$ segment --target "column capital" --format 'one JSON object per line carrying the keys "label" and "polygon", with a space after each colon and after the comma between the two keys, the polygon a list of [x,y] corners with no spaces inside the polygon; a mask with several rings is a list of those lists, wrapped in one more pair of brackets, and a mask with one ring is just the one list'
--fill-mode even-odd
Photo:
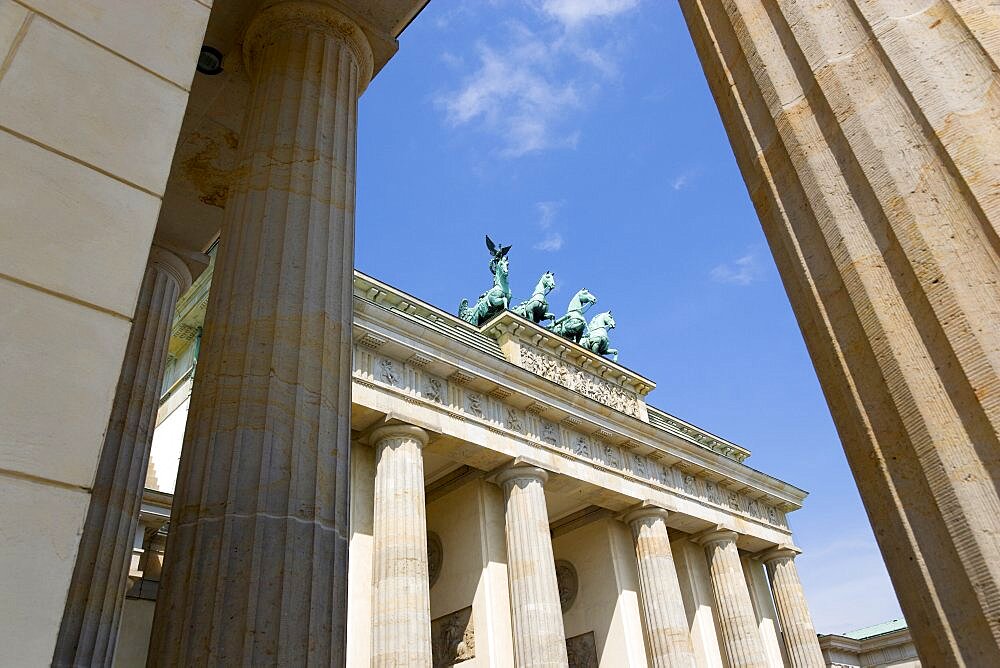
{"label": "column capital", "polygon": [[645,500],[639,505],[627,511],[622,517],[622,521],[629,525],[638,520],[650,517],[657,517],[661,518],[665,521],[671,512],[666,509]]}
{"label": "column capital", "polygon": [[692,536],[693,541],[707,547],[716,543],[729,542],[736,543],[739,536],[738,532],[720,527],[716,527]]}
{"label": "column capital", "polygon": [[783,559],[787,559],[792,560],[802,552],[799,548],[789,545],[779,545],[754,555],[757,559],[766,565],[771,562]]}
{"label": "column capital", "polygon": [[284,33],[291,30],[304,29],[322,32],[346,44],[354,56],[358,69],[358,96],[364,91],[374,74],[374,59],[372,49],[362,29],[344,14],[325,3],[305,0],[287,0],[264,8],[252,20],[245,33],[243,44],[243,57],[248,72],[253,74],[263,48],[272,44]]}
{"label": "column capital", "polygon": [[549,475],[547,471],[537,466],[526,464],[521,464],[515,463],[515,464],[498,472],[495,479],[496,484],[501,486],[510,481],[523,480],[538,481],[543,487],[548,479]]}
{"label": "column capital", "polygon": [[425,446],[429,439],[428,433],[423,429],[413,425],[402,423],[381,426],[370,434],[369,439],[370,443],[377,448],[380,442],[390,439],[397,438],[404,438],[413,440],[418,442],[421,448]]}
{"label": "column capital", "polygon": [[148,261],[148,265],[165,272],[175,279],[179,287],[179,296],[191,287],[193,281],[191,273],[184,261],[176,254],[155,244],[151,246]]}

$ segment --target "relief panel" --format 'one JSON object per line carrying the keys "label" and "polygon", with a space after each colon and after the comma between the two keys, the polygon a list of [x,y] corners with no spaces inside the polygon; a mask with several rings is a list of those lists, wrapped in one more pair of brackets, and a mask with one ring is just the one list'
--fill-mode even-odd
{"label": "relief panel", "polygon": [[595,636],[593,632],[587,633],[575,636],[566,640],[568,660],[568,664],[569,668],[598,668],[599,664]]}
{"label": "relief panel", "polygon": [[475,658],[475,636],[471,606],[460,610],[440,617],[431,621],[432,647],[432,664],[434,668],[446,668]]}
{"label": "relief panel", "polygon": [[641,417],[638,395],[587,372],[573,367],[565,362],[540,351],[524,346],[521,350],[522,367],[536,374],[621,412],[636,417]]}

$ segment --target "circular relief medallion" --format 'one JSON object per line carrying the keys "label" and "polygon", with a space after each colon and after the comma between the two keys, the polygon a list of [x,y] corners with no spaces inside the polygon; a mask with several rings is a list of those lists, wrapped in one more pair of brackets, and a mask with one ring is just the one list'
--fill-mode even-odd
{"label": "circular relief medallion", "polygon": [[578,590],[578,578],[577,573],[574,567],[569,561],[563,560],[556,560],[555,565],[558,589],[562,612],[564,613],[569,610],[575,600]]}
{"label": "circular relief medallion", "polygon": [[433,532],[427,531],[427,547],[428,565],[429,587],[433,587],[440,573],[443,560],[443,549],[441,541],[437,534]]}

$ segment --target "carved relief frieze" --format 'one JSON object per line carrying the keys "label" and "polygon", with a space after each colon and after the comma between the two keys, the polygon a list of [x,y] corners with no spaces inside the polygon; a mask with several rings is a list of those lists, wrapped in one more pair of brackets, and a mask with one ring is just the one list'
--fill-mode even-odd
{"label": "carved relief frieze", "polygon": [[394,360],[387,358],[382,358],[379,362],[379,380],[393,386],[400,386],[400,377],[396,370]]}
{"label": "carved relief frieze", "polygon": [[558,429],[555,423],[542,420],[542,440],[552,445],[557,445],[559,436]]}
{"label": "carved relief frieze", "polygon": [[608,444],[604,444],[603,449],[603,460],[606,465],[616,469],[621,467],[621,455],[620,451],[616,446]]}
{"label": "carved relief frieze", "polygon": [[713,503],[718,503],[720,502],[718,490],[718,486],[712,482],[706,482],[705,487],[706,498]]}
{"label": "carved relief frieze", "polygon": [[579,579],[575,568],[570,561],[558,558],[555,562],[555,568],[561,609],[564,614],[572,607],[578,592],[579,586]]}
{"label": "carved relief frieze", "polygon": [[421,400],[441,405],[441,410],[452,411],[454,419],[483,421],[485,427],[495,433],[517,435],[541,446],[558,448],[568,455],[592,462],[608,469],[733,512],[741,513],[773,526],[787,528],[783,512],[772,506],[729,489],[720,483],[702,479],[693,474],[665,464],[658,457],[641,454],[638,449],[639,443],[631,440],[620,445],[607,442],[612,434],[606,430],[599,430],[594,434],[582,433],[582,420],[572,417],[566,418],[560,424],[544,418],[539,410],[526,410],[478,392],[467,386],[473,379],[462,377],[463,384],[442,379],[429,374],[420,363],[414,365],[377,354],[364,344],[355,346],[354,355],[356,381],[374,388],[389,386],[404,394],[404,400],[412,402]]}
{"label": "carved relief frieze", "polygon": [[649,478],[649,460],[645,456],[632,453],[629,458],[630,460],[632,472],[638,477],[643,478]]}
{"label": "carved relief frieze", "polygon": [[485,399],[483,395],[473,392],[467,393],[467,401],[466,406],[468,411],[475,416],[481,418],[485,417],[484,407]]}
{"label": "carved relief frieze", "polygon": [[422,395],[426,398],[437,403],[444,403],[444,399],[446,395],[447,391],[444,381],[432,376],[426,376],[423,387]]}
{"label": "carved relief frieze", "polygon": [[729,507],[733,510],[740,510],[740,496],[737,492],[729,490],[727,495],[727,499]]}
{"label": "carved relief frieze", "polygon": [[510,407],[506,407],[505,414],[505,422],[507,427],[512,430],[521,433],[525,431],[524,425],[523,425],[520,412],[516,408]]}
{"label": "carved relief frieze", "polygon": [[427,531],[427,538],[428,576],[429,587],[433,587],[440,574],[443,562],[443,547],[439,537],[435,532]]}
{"label": "carved relief frieze", "polygon": [[593,631],[566,639],[568,666],[570,668],[598,668],[599,664],[597,652],[595,636]]}
{"label": "carved relief frieze", "polygon": [[432,664],[434,668],[446,668],[475,658],[475,632],[471,606],[436,619],[431,621],[432,651]]}
{"label": "carved relief frieze", "polygon": [[523,368],[621,412],[639,418],[641,413],[637,394],[613,384],[590,373],[573,367],[565,362],[524,345],[521,350],[521,360]]}
{"label": "carved relief frieze", "polygon": [[696,476],[685,473],[682,478],[682,486],[684,491],[689,494],[698,497],[699,493]]}

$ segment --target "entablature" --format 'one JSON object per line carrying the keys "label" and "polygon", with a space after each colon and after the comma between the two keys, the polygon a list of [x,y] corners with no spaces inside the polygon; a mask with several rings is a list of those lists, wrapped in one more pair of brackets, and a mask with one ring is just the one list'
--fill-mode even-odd
{"label": "entablature", "polygon": [[[524,456],[547,459],[557,472],[581,480],[597,477],[599,486],[622,487],[629,499],[662,498],[662,502],[711,524],[730,520],[759,527],[770,538],[789,533],[785,513],[800,508],[806,493],[791,485],[754,470],[683,435],[615,409],[508,361],[502,350],[505,343],[479,336],[479,345],[467,345],[449,329],[467,335],[479,333],[475,327],[398,294],[390,295],[374,281],[360,280],[355,302],[354,357],[355,405],[375,418],[394,418],[418,424],[459,448],[474,444],[503,457]],[[484,469],[495,464],[490,453],[462,453],[463,461]],[[436,316],[431,324],[421,309]],[[747,525],[734,529],[746,534]]]}

